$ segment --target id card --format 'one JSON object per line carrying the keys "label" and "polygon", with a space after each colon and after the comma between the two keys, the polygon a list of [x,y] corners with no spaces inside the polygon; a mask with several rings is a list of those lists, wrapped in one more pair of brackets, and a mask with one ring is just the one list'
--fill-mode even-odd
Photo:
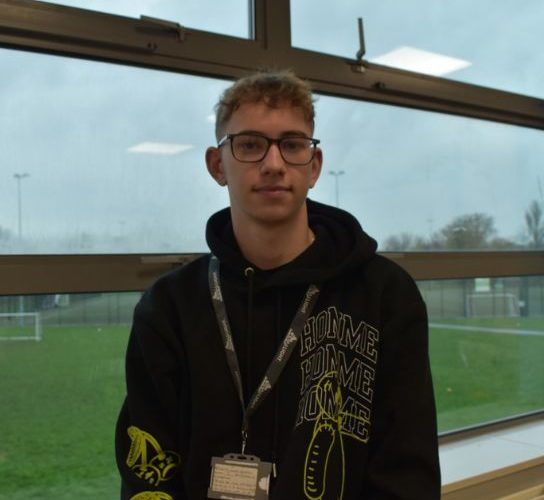
{"label": "id card", "polygon": [[251,455],[233,454],[228,454],[223,457],[212,457],[211,466],[211,471],[210,486],[208,490],[208,498],[216,499],[235,500],[267,500],[269,491],[270,476],[272,468],[272,464],[267,462],[261,462],[259,458]]}

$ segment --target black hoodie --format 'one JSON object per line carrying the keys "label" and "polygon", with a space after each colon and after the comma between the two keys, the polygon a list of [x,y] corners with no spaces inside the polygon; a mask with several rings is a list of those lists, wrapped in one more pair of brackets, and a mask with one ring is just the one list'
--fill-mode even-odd
{"label": "black hoodie", "polygon": [[[206,235],[211,252],[219,259],[222,291],[241,372],[245,403],[258,387],[311,282],[321,289],[299,340],[277,383],[250,419],[246,453],[275,464],[276,475],[271,479],[271,500],[382,500],[395,499],[432,500],[441,498],[434,399],[428,359],[426,310],[415,283],[400,267],[375,253],[376,244],[348,212],[307,200],[309,223],[316,236],[314,243],[293,261],[274,270],[261,271],[242,256],[233,234],[228,208],[209,218]],[[208,284],[209,254],[159,279],[144,295],[136,308],[126,359],[127,396],[118,421],[116,439],[117,459],[122,479],[122,499],[205,499],[210,480],[210,458],[241,451],[242,410],[219,331]]]}

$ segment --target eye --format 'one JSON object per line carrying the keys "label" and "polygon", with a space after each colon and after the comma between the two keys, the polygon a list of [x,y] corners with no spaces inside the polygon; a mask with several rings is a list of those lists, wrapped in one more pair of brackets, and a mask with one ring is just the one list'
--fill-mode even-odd
{"label": "eye", "polygon": [[235,146],[239,151],[249,153],[262,150],[266,141],[262,138],[255,136],[247,135],[249,136],[237,136]]}
{"label": "eye", "polygon": [[282,148],[285,152],[294,153],[302,151],[308,147],[309,143],[306,139],[300,138],[284,138],[281,143]]}

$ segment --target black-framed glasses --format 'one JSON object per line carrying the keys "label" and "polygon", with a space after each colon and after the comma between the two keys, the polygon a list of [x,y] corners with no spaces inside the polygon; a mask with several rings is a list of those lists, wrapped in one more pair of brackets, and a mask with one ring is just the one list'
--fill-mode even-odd
{"label": "black-framed glasses", "polygon": [[288,136],[277,139],[273,139],[260,134],[250,133],[239,133],[235,134],[228,134],[221,139],[218,143],[218,148],[222,147],[229,139],[233,157],[240,162],[259,162],[265,158],[272,144],[276,144],[284,161],[289,164],[294,165],[305,165],[311,162],[314,158],[316,147],[320,142],[320,140],[301,136]]}

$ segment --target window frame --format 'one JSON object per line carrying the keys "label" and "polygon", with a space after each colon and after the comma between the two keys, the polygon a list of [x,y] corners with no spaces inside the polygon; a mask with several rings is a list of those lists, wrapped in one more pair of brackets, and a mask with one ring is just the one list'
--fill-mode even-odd
{"label": "window frame", "polygon": [[[181,253],[179,254],[149,254],[69,255],[0,255],[0,295],[16,295],[50,293],[82,293],[94,291],[109,292],[142,291],[152,284],[155,279],[176,267],[181,266],[204,254],[201,253]],[[479,252],[380,252],[385,256],[394,261],[410,273],[415,280],[463,279],[481,277],[535,276],[543,274],[544,264],[544,251],[512,251],[500,252],[483,251]]]}
{"label": "window frame", "polygon": [[[248,9],[254,16],[254,39],[244,39],[212,33],[182,26],[173,21],[167,25],[144,20],[29,0],[0,0],[0,47],[44,52],[48,53],[218,78],[235,79],[259,67],[284,65],[290,67],[300,76],[310,81],[316,92],[346,98],[414,108],[544,129],[544,100],[505,91],[430,76],[356,60],[291,47],[289,0],[254,0],[254,8]],[[358,44],[355,18],[354,20],[354,55]]]}

